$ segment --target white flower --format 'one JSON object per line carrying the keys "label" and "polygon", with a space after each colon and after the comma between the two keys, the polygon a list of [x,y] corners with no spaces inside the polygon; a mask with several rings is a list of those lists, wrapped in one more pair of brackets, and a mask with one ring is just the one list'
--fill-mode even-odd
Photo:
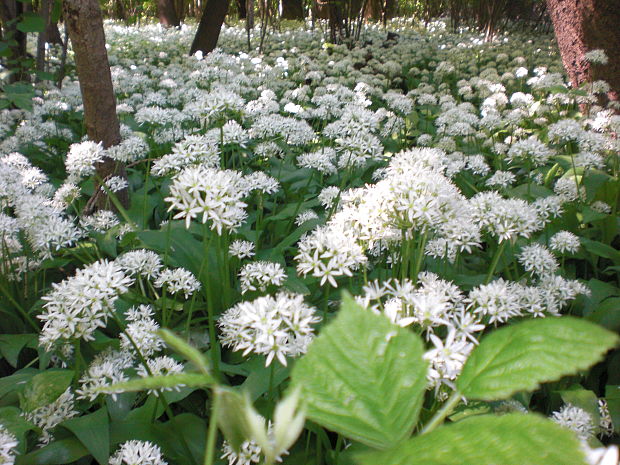
{"label": "white flower", "polygon": [[594,436],[594,430],[595,426],[591,415],[584,410],[569,403],[564,405],[559,411],[553,412],[550,418],[562,427],[567,428],[575,432],[580,439],[587,440]]}
{"label": "white flower", "polygon": [[312,210],[305,210],[297,215],[295,222],[296,225],[299,226],[308,221],[315,220],[313,219],[318,219],[318,215]]}
{"label": "white flower", "polygon": [[521,251],[517,257],[519,262],[524,268],[526,272],[540,276],[552,274],[557,270],[559,266],[554,256],[545,246],[538,244],[531,244],[521,248]]}
{"label": "white flower", "polygon": [[125,372],[125,370],[133,366],[133,357],[128,351],[117,351],[108,349],[98,354],[97,354],[85,373],[80,378],[80,388],[76,390],[78,399],[87,399],[93,402],[101,392],[102,388],[108,387],[113,384],[123,382],[129,379]]}
{"label": "white flower", "polygon": [[101,260],[78,270],[75,275],[61,282],[52,284],[53,290],[42,298],[44,302],[44,312],[37,317],[45,322],[39,338],[40,343],[46,350],[50,350],[59,339],[69,340],[82,338],[86,340],[92,340],[94,331],[100,327],[105,327],[108,317],[115,311],[114,304],[120,295],[128,291],[128,287],[133,283],[133,279],[126,275],[118,264],[105,260]]}
{"label": "white flower", "polygon": [[254,291],[259,290],[263,293],[269,285],[277,286],[281,286],[286,279],[286,274],[283,268],[279,263],[263,261],[248,263],[241,268],[239,275],[242,295],[249,291]]}
{"label": "white flower", "polygon": [[15,461],[15,457],[17,452],[16,449],[19,443],[16,437],[11,433],[0,423],[0,465],[14,465]]}
{"label": "white flower", "polygon": [[549,242],[549,246],[551,249],[560,253],[568,253],[572,254],[577,253],[580,247],[580,242],[579,237],[572,233],[568,231],[559,231],[550,238]]}
{"label": "white flower", "polygon": [[240,240],[235,240],[230,244],[228,252],[230,256],[236,257],[240,259],[249,258],[253,257],[255,254],[254,250],[255,246],[252,242]]}
{"label": "white flower", "polygon": [[266,365],[270,364],[275,357],[285,366],[287,363],[286,357],[295,357],[304,353],[313,336],[313,330],[312,325],[321,320],[315,314],[315,309],[306,305],[303,300],[303,296],[281,292],[273,296],[261,297],[251,302],[242,302],[227,310],[220,318],[218,324],[221,333],[220,338],[222,344],[231,347],[234,351],[243,350],[243,356],[251,352],[266,355]]}
{"label": "white flower", "polygon": [[131,440],[122,444],[116,452],[109,458],[109,465],[168,465],[164,459],[160,448],[156,445],[148,441]]}
{"label": "white flower", "polygon": [[33,411],[24,413],[25,418],[43,430],[38,442],[42,444],[48,444],[53,438],[51,430],[64,421],[73,417],[80,413],[75,409],[74,400],[74,396],[69,387],[68,389],[50,404],[37,408]]}
{"label": "white flower", "polygon": [[585,53],[583,58],[588,62],[592,64],[597,64],[604,65],[608,63],[608,58],[604,50],[600,49],[596,49]]}
{"label": "white flower", "polygon": [[210,227],[220,235],[223,229],[234,231],[242,224],[247,215],[244,209],[248,205],[241,200],[247,193],[247,183],[240,172],[229,170],[220,170],[198,166],[186,168],[175,177],[170,188],[170,196],[164,199],[171,204],[168,211],[175,210],[181,211],[174,216],[175,219],[184,218],[187,228],[193,219],[202,216],[202,223],[210,222]]}
{"label": "white flower", "polygon": [[145,249],[141,249],[124,253],[118,257],[115,261],[126,272],[131,275],[143,276],[152,279],[158,276],[163,266],[162,260],[157,253]]}
{"label": "white flower", "polygon": [[72,144],[65,162],[67,172],[77,181],[84,177],[89,176],[95,173],[95,165],[103,160],[104,156],[104,150],[101,144],[90,141],[80,143]]}
{"label": "white flower", "polygon": [[163,269],[155,281],[153,286],[160,288],[165,287],[167,292],[173,295],[183,291],[185,298],[187,298],[201,288],[201,284],[191,272],[183,268],[176,268],[174,269]]}

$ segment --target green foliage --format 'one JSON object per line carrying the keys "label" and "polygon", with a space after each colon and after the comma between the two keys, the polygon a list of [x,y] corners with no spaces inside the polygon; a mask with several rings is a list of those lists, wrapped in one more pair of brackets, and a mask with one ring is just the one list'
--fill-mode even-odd
{"label": "green foliage", "polygon": [[388,451],[360,454],[355,463],[362,465],[380,464],[385,465],[455,465],[468,464],[491,465],[495,464],[516,465],[556,465],[560,463],[568,465],[586,465],[586,461],[579,442],[572,433],[548,420],[533,414],[509,414],[502,416],[484,415],[466,419],[450,425],[443,426],[428,434],[415,437]]}
{"label": "green foliage", "polygon": [[350,295],[344,294],[342,307],[334,321],[324,329],[303,358],[297,362],[292,373],[292,383],[301,389],[308,407],[307,418],[352,439],[377,448],[386,448],[396,444],[408,436],[416,423],[422,403],[425,385],[426,363],[422,359],[422,342],[417,336],[392,324],[385,318],[374,314],[356,304]]}
{"label": "green foliage", "polygon": [[469,399],[492,400],[504,399],[519,391],[536,389],[542,382],[554,381],[565,375],[576,373],[589,367],[600,360],[604,354],[618,343],[618,336],[598,326],[577,318],[564,317],[532,320],[526,321],[499,329],[484,338],[468,359],[458,380],[457,387],[462,394]]}

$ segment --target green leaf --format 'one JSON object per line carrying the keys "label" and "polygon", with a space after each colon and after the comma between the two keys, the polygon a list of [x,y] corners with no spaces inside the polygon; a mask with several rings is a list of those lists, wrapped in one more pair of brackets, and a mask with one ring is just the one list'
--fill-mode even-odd
{"label": "green leaf", "polygon": [[0,352],[10,365],[15,368],[17,365],[19,355],[24,347],[30,342],[37,339],[37,335],[33,334],[8,334],[0,336]]}
{"label": "green leaf", "polygon": [[595,312],[587,316],[588,320],[598,324],[612,331],[620,331],[620,297],[613,297],[605,300],[597,306]]}
{"label": "green leaf", "polygon": [[389,448],[408,436],[416,423],[421,406],[426,385],[426,362],[422,359],[423,345],[419,337],[404,329],[394,325],[386,318],[361,307],[348,294],[344,293],[342,306],[335,320],[326,327],[310,346],[307,354],[297,361],[292,373],[292,384],[302,389],[302,398],[307,404],[307,417],[312,420],[332,430],[350,438],[376,448]]}
{"label": "green leaf", "polygon": [[190,345],[170,331],[166,329],[161,329],[159,332],[160,337],[165,341],[168,346],[178,353],[182,355],[193,364],[196,368],[200,370],[204,377],[210,379],[210,383],[215,383],[215,379],[211,376],[209,363],[204,355],[194,347]]}
{"label": "green leaf", "polygon": [[206,425],[204,420],[193,414],[189,413],[181,413],[169,421],[164,424],[159,424],[155,425],[154,432],[157,444],[161,445],[162,451],[167,460],[171,463],[182,465],[193,465],[202,463],[205,449],[206,435]]}
{"label": "green leaf", "polygon": [[610,414],[612,418],[615,433],[620,433],[620,386],[616,385],[607,385],[605,391],[605,397],[607,401]]}
{"label": "green leaf", "polygon": [[462,394],[469,399],[487,400],[498,400],[507,398],[518,391],[536,389],[540,383],[556,380],[565,375],[573,374],[589,367],[601,359],[606,352],[617,344],[618,336],[595,324],[574,317],[561,317],[529,320],[499,329],[484,338],[468,359],[457,381],[457,387]]}
{"label": "green leaf", "polygon": [[138,378],[132,379],[128,381],[114,384],[106,388],[102,388],[102,392],[131,392],[154,389],[173,388],[184,386],[189,387],[203,387],[212,384],[212,378],[202,374],[184,373],[179,374],[152,376],[153,377]]}
{"label": "green leaf", "polygon": [[17,456],[16,465],[63,465],[72,463],[84,456],[88,455],[88,450],[83,446],[81,442],[73,438],[55,441],[50,444],[23,456]]}
{"label": "green leaf", "polygon": [[34,424],[26,420],[24,416],[21,415],[21,410],[16,407],[4,407],[0,409],[0,424],[15,436],[21,442],[25,434],[29,431],[38,429]]}
{"label": "green leaf", "polygon": [[465,464],[488,465],[500,464],[505,465],[586,465],[586,461],[579,442],[573,432],[535,414],[508,414],[501,416],[484,415],[470,418],[449,425],[445,425],[430,433],[413,438],[388,451],[359,454],[356,459],[358,464],[367,465],[461,465]]}
{"label": "green leaf", "polygon": [[591,240],[581,236],[580,241],[584,248],[589,252],[600,257],[606,258],[612,260],[616,264],[620,264],[620,252],[613,247],[598,241]]}
{"label": "green leaf", "polygon": [[6,99],[19,108],[28,110],[32,110],[32,99],[34,96],[34,90],[31,85],[18,82],[17,83],[6,85],[3,89]]}
{"label": "green leaf", "polygon": [[107,465],[110,453],[109,442],[110,435],[109,430],[109,420],[106,408],[101,408],[94,413],[65,421],[61,425],[73,433],[88,450],[100,465]]}
{"label": "green leaf", "polygon": [[25,385],[20,401],[20,406],[24,411],[29,412],[53,402],[62,394],[63,394],[70,385],[74,375],[74,372],[70,370],[48,370],[32,377]]}
{"label": "green leaf", "polygon": [[27,33],[40,32],[45,31],[45,22],[42,17],[37,14],[28,12],[24,14],[24,15],[22,20],[16,26],[19,31]]}

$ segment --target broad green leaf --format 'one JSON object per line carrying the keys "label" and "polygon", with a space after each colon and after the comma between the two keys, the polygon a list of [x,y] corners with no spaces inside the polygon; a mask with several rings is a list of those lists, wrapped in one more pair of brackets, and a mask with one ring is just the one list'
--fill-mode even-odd
{"label": "broad green leaf", "polygon": [[605,300],[597,306],[595,311],[591,314],[587,316],[588,320],[598,324],[610,330],[615,331],[620,330],[620,297],[613,297]]}
{"label": "broad green leaf", "polygon": [[361,465],[498,465],[586,465],[586,461],[579,442],[573,432],[535,414],[508,414],[502,416],[486,415],[469,418],[450,425],[445,425],[430,433],[413,438],[388,451],[359,454],[356,460]]}
{"label": "broad green leaf", "polygon": [[18,455],[15,464],[18,465],[63,465],[72,463],[84,456],[88,455],[88,450],[83,446],[81,442],[73,438],[68,439],[57,440],[42,448],[25,455]]}
{"label": "broad green leaf", "polygon": [[36,341],[38,336],[34,334],[6,334],[1,336],[0,337],[0,352],[2,355],[12,367],[16,367],[17,365],[19,355],[24,347],[31,341]]}
{"label": "broad green leaf", "polygon": [[423,344],[419,337],[404,329],[394,325],[386,318],[361,307],[345,292],[342,306],[335,320],[327,326],[310,346],[307,354],[297,361],[292,373],[292,384],[302,389],[302,398],[307,404],[307,417],[329,429],[355,440],[376,448],[389,448],[408,436],[416,423],[425,391],[427,364],[422,358]]}
{"label": "broad green leaf", "polygon": [[210,373],[209,363],[204,355],[194,347],[190,345],[170,331],[166,329],[161,329],[159,332],[160,337],[165,341],[168,346],[178,353],[182,355],[193,364],[196,368],[200,370],[204,377],[209,378],[211,383],[215,382]]}
{"label": "broad green leaf", "polygon": [[26,371],[18,373],[5,377],[0,378],[0,398],[1,398],[11,392],[20,391],[24,388],[29,380],[36,374],[35,370],[31,371]]}
{"label": "broad green leaf", "polygon": [[110,453],[109,444],[109,420],[107,412],[105,408],[101,408],[94,413],[71,419],[64,422],[61,425],[72,432],[88,450],[100,465],[107,465]]}
{"label": "broad green leaf", "polygon": [[48,370],[32,377],[25,385],[20,401],[20,406],[25,412],[30,412],[38,408],[49,404],[55,401],[70,385],[74,375],[74,372],[70,370]]}
{"label": "broad green leaf", "polygon": [[457,381],[457,388],[467,399],[494,400],[505,399],[519,391],[536,389],[541,383],[556,380],[565,375],[574,374],[589,367],[600,360],[606,352],[617,344],[618,336],[595,324],[573,317],[549,318],[529,320],[499,329],[484,338],[468,359]]}
{"label": "broad green leaf", "polygon": [[184,387],[204,387],[209,385],[213,382],[211,378],[202,374],[185,373],[180,374],[166,375],[161,375],[149,377],[132,379],[128,381],[114,384],[102,389],[101,391],[110,393],[123,392],[131,392],[155,389]]}
{"label": "broad green leaf", "polygon": [[600,257],[606,258],[612,260],[616,264],[620,264],[620,252],[611,246],[598,241],[595,241],[587,238],[581,237],[580,241],[584,248],[589,252]]}
{"label": "broad green leaf", "polygon": [[620,386],[616,385],[607,385],[605,391],[605,398],[608,404],[608,408],[611,415],[615,433],[620,433]]}
{"label": "broad green leaf", "polygon": [[29,431],[38,429],[34,424],[26,420],[24,416],[21,415],[21,410],[16,407],[4,407],[0,409],[0,424],[4,427],[21,441],[25,434]]}
{"label": "broad green leaf", "polygon": [[164,424],[156,424],[154,428],[155,442],[161,446],[164,455],[168,462],[180,465],[193,465],[202,463],[205,451],[206,433],[207,428],[204,420],[193,414],[189,413],[181,413],[169,421]]}
{"label": "broad green leaf", "polygon": [[16,26],[19,31],[28,33],[31,32],[41,32],[45,30],[45,22],[42,17],[36,14],[32,13],[25,13],[23,18]]}

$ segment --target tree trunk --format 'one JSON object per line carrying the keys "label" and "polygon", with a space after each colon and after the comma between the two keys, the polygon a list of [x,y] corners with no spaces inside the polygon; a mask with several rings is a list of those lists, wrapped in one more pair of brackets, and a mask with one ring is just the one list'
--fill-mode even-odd
{"label": "tree trunk", "polygon": [[[117,144],[121,141],[119,121],[116,112],[116,102],[105,43],[102,16],[98,0],[63,0],[64,17],[73,49],[84,109],[84,122],[89,139],[95,142],[101,142],[104,149]],[[110,200],[101,189],[101,182],[114,175],[126,177],[125,165],[106,157],[96,168],[98,180],[93,196],[88,203],[84,213],[88,214],[98,209],[111,208]],[[127,189],[115,193],[123,206],[127,207],[129,202]]]}
{"label": "tree trunk", "polygon": [[[50,0],[41,0],[39,14],[43,19],[45,26],[44,31],[39,32],[37,44],[36,69],[39,73],[45,71],[46,50],[45,46],[48,41],[48,29],[50,22],[51,7]],[[37,76],[37,81],[40,81],[40,76]]]}
{"label": "tree trunk", "polygon": [[[547,8],[552,20],[563,63],[573,86],[577,87],[586,81],[602,79],[610,85],[611,89],[607,96],[609,100],[617,102],[620,98],[620,6],[617,0],[547,0]],[[603,49],[609,59],[606,65],[588,63],[584,57],[585,53],[595,49]]]}
{"label": "tree trunk", "polygon": [[237,10],[239,19],[246,19],[247,17],[247,5],[246,0],[235,0],[236,2]]}
{"label": "tree trunk", "polygon": [[180,24],[179,18],[175,9],[174,0],[158,0],[157,3],[159,21],[161,25],[167,28],[172,27],[178,27]]}
{"label": "tree trunk", "polygon": [[228,11],[230,0],[208,0],[204,8],[200,22],[190,50],[190,55],[194,55],[197,51],[201,51],[205,55],[211,52],[216,47],[222,25]]}
{"label": "tree trunk", "polygon": [[282,19],[303,20],[304,18],[304,12],[302,2],[302,0],[282,0]]}

